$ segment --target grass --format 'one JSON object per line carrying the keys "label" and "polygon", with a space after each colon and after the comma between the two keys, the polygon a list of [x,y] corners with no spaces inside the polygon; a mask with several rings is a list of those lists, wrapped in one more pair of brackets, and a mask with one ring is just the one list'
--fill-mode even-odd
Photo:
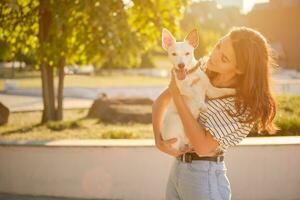
{"label": "grass", "polygon": [[[4,126],[0,126],[0,140],[19,140],[24,141],[33,140],[37,141],[67,139],[112,139],[125,138],[129,139],[148,138],[153,138],[152,124],[128,123],[104,123],[96,119],[89,119],[84,117],[88,114],[88,109],[73,109],[64,111],[64,121],[58,122],[49,122],[43,125],[39,124],[42,112],[27,112],[11,113],[10,115],[8,124]],[[277,96],[278,108],[277,114],[275,118],[275,123],[281,130],[274,136],[285,135],[300,135],[300,96]],[[253,137],[258,135],[249,135]]]}
{"label": "grass", "polygon": [[290,132],[291,133],[293,132],[300,135],[300,96],[282,95],[281,96],[277,96],[278,109],[277,114],[275,118],[275,123],[281,130],[282,128],[282,133]]}
{"label": "grass", "polygon": [[71,139],[106,139],[111,138],[115,139],[122,138],[152,138],[153,136],[151,124],[126,123],[124,124],[109,124],[100,122],[98,119],[88,119],[84,117],[87,115],[88,109],[75,109],[73,110],[65,110],[64,115],[65,121],[59,122],[49,122],[43,126],[39,124],[41,117],[41,112],[34,112],[12,113],[10,115],[8,124],[0,127],[0,140],[5,141],[18,140],[23,141],[34,140],[39,141],[48,140]]}

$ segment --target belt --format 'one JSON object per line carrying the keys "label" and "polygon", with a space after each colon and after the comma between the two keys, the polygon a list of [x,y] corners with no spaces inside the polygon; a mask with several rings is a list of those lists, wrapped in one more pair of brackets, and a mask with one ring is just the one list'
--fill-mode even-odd
{"label": "belt", "polygon": [[177,159],[183,162],[190,163],[193,161],[191,160],[204,160],[213,161],[218,163],[224,160],[224,156],[223,155],[219,155],[214,157],[203,157],[197,156],[199,155],[194,152],[188,152],[186,153],[181,155],[177,157]]}

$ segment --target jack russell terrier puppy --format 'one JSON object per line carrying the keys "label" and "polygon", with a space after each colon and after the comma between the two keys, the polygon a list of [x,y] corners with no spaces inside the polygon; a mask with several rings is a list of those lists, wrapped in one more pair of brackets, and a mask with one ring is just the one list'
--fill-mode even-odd
{"label": "jack russell terrier puppy", "polygon": [[[222,96],[235,94],[235,89],[227,88],[216,88],[210,83],[209,79],[204,71],[206,68],[206,62],[204,58],[200,59],[198,63],[194,56],[194,50],[198,45],[199,38],[198,37],[198,31],[195,29],[188,34],[182,42],[176,42],[172,34],[167,29],[163,29],[162,34],[162,47],[168,52],[168,56],[173,65],[175,73],[175,80],[180,92],[184,97],[185,102],[195,119],[197,118],[200,112],[205,112],[207,108],[205,102],[205,96],[212,98],[217,98]],[[164,115],[160,131],[163,139],[166,140],[172,138],[177,138],[177,141],[171,145],[173,149],[181,150],[187,145],[191,146],[189,141],[184,131],[183,125],[174,103],[172,99],[171,100]]]}

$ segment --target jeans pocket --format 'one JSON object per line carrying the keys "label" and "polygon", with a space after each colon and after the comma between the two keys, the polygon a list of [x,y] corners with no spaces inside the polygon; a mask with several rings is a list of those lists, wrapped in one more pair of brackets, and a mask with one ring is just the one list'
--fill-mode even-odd
{"label": "jeans pocket", "polygon": [[226,174],[227,169],[219,169],[215,171],[217,180],[218,188],[219,193],[223,200],[230,200],[231,198],[231,189],[229,180]]}

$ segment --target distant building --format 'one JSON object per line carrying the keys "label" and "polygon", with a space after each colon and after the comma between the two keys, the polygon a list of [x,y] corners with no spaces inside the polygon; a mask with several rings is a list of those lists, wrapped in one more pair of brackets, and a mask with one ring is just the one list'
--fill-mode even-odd
{"label": "distant building", "polygon": [[243,7],[243,0],[216,0],[217,4],[221,5],[223,7],[234,7],[239,8],[240,11]]}
{"label": "distant building", "polygon": [[200,35],[198,48],[196,49],[195,54],[196,58],[207,54],[215,44],[223,35],[227,33],[230,28],[234,26],[243,25],[245,21],[245,17],[241,14],[239,8],[234,6],[222,7],[218,6],[217,1],[200,1],[191,3],[185,10],[183,19],[180,22],[180,27],[184,34],[193,29],[194,28],[198,28]]}
{"label": "distant building", "polygon": [[247,16],[248,26],[256,29],[266,36],[269,40],[274,48],[277,52],[279,56],[279,64],[284,67],[300,70],[300,53],[299,49],[300,45],[300,0],[270,0],[269,3],[256,4],[252,10]]}
{"label": "distant building", "polygon": [[[233,26],[243,25],[245,22],[245,17],[240,13],[240,9],[238,6],[234,6],[234,4],[228,4],[233,1],[227,1],[222,0],[224,7],[220,8],[217,1],[204,1],[196,2],[192,3],[189,7],[188,6],[184,15],[184,19],[182,25],[183,30],[189,27],[185,26],[192,20],[194,24],[198,24],[195,22],[199,22],[200,26],[205,29],[223,30],[225,32]],[[229,2],[226,5],[225,2]]]}

